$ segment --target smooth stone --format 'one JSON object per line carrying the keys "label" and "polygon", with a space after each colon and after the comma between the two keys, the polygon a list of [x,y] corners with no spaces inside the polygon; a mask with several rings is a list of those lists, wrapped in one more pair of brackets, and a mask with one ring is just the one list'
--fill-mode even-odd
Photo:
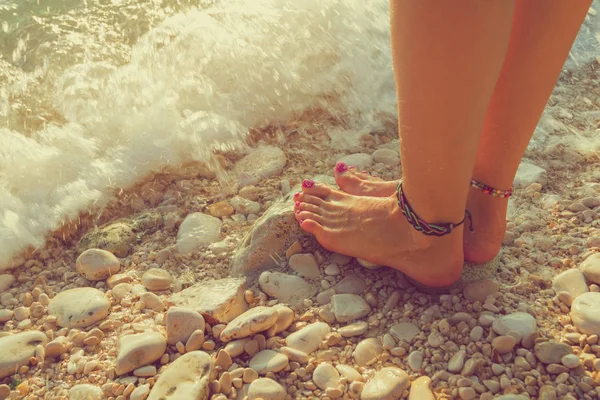
{"label": "smooth stone", "polygon": [[363,334],[367,331],[369,327],[367,321],[357,321],[352,323],[338,329],[339,334],[344,337],[350,337],[359,336]]}
{"label": "smooth stone", "polygon": [[150,386],[149,384],[145,384],[139,386],[133,390],[133,391],[130,395],[130,399],[128,400],[146,400],[150,392]]}
{"label": "smooth stone", "polygon": [[240,196],[235,196],[229,201],[234,210],[238,213],[246,215],[251,214],[258,214],[261,208],[260,203],[250,200]]}
{"label": "smooth stone", "polygon": [[282,332],[288,328],[294,321],[295,315],[294,311],[288,307],[279,304],[274,307],[277,313],[277,319],[275,323],[275,328],[273,333],[276,334]]}
{"label": "smooth stone", "polygon": [[127,335],[120,338],[115,370],[117,375],[122,375],[132,371],[138,368],[149,364],[161,358],[165,351],[167,346],[166,339],[160,333],[152,331],[147,331],[142,333]]}
{"label": "smooth stone", "polygon": [[572,347],[565,343],[559,342],[550,341],[546,342],[537,343],[534,347],[534,353],[538,360],[546,364],[560,364],[562,357],[573,353]]}
{"label": "smooth stone", "polygon": [[360,258],[355,259],[357,260],[358,264],[364,268],[371,270],[375,270],[381,268],[382,266],[368,261]]}
{"label": "smooth stone", "polygon": [[500,354],[504,354],[509,352],[513,349],[517,342],[517,340],[512,336],[506,335],[508,336],[501,336],[495,337],[492,341],[492,346],[496,351],[496,352]]}
{"label": "smooth stone", "polygon": [[400,158],[398,152],[390,149],[384,148],[380,148],[373,152],[372,156],[375,162],[385,164],[385,165],[397,167],[400,163]]}
{"label": "smooth stone", "polygon": [[307,354],[311,353],[318,349],[320,344],[331,331],[331,329],[329,325],[323,322],[315,322],[317,323],[310,324],[299,330],[288,335],[285,340],[287,346],[301,351]]}
{"label": "smooth stone", "polygon": [[313,297],[317,292],[318,288],[298,276],[276,272],[264,271],[259,278],[259,283],[261,290],[270,296],[276,298],[282,302],[288,304],[293,307],[297,307],[302,305],[304,300]]}
{"label": "smooth stone", "polygon": [[204,400],[208,399],[209,393],[209,383],[215,378],[214,365],[212,358],[206,353],[201,351],[192,351],[181,356],[172,363],[161,373],[150,394],[147,400],[177,400],[181,399],[198,400]]}
{"label": "smooth stone", "polygon": [[248,310],[248,305],[244,297],[244,293],[247,288],[246,278],[222,278],[224,279],[210,280],[198,283],[171,296],[170,301],[176,306],[193,310],[201,314],[207,322],[213,325],[221,323],[228,323]]}
{"label": "smooth stone", "polygon": [[249,367],[253,369],[258,373],[262,375],[265,375],[270,372],[276,373],[283,370],[287,366],[289,362],[288,357],[281,353],[271,350],[262,350],[251,358],[249,362]]}
{"label": "smooth stone", "polygon": [[186,343],[193,332],[197,330],[204,331],[205,327],[205,321],[201,314],[193,310],[177,307],[170,307],[166,314],[166,320],[167,344],[174,345],[178,342]]}
{"label": "smooth stone", "polygon": [[410,379],[407,373],[401,369],[393,367],[387,367],[380,370],[365,384],[360,397],[361,400],[396,400],[400,398],[402,394],[410,385]]}
{"label": "smooth stone", "polygon": [[363,298],[355,294],[336,294],[331,297],[331,302],[332,310],[338,322],[342,323],[352,321],[356,319],[359,319],[367,315],[371,312],[371,307]]}
{"label": "smooth stone", "polygon": [[483,336],[484,331],[483,327],[479,326],[475,326],[470,332],[469,337],[472,342],[476,342],[480,340]]}
{"label": "smooth stone", "polygon": [[160,312],[164,311],[165,306],[162,300],[155,294],[151,292],[144,292],[140,297],[140,299],[144,304],[146,308],[149,308],[156,312]]}
{"label": "smooth stone", "polygon": [[412,323],[408,322],[402,322],[392,326],[389,331],[390,334],[395,337],[399,340],[403,340],[410,344],[416,335],[420,333],[420,329]]}
{"label": "smooth stone", "polygon": [[273,146],[262,146],[253,150],[247,155],[236,163],[234,170],[239,179],[240,187],[255,185],[264,179],[279,175],[285,166],[286,162],[286,155],[280,148]]}
{"label": "smooth stone", "polygon": [[0,274],[0,294],[1,294],[8,290],[12,285],[15,281],[14,275],[10,274]]}
{"label": "smooth stone", "polygon": [[[600,284],[600,253],[594,253],[586,258],[580,265],[579,267],[585,276],[586,279],[591,282],[596,284]],[[0,292],[2,292],[1,288]]]}
{"label": "smooth stone", "polygon": [[341,280],[333,287],[336,293],[341,294],[354,294],[359,295],[363,293],[367,288],[365,280],[354,274],[351,274],[346,276]]}
{"label": "smooth stone", "polygon": [[492,328],[498,335],[506,335],[511,331],[516,331],[520,336],[522,338],[536,331],[537,326],[535,318],[528,313],[520,312],[516,312],[501,317],[494,320],[492,324]]}
{"label": "smooth stone", "polygon": [[132,228],[132,227],[122,222],[115,222],[103,226],[83,236],[78,245],[77,249],[80,254],[89,249],[96,248],[106,250],[118,257],[123,258],[127,256],[136,242],[137,237]]}
{"label": "smooth stone", "polygon": [[65,290],[57,294],[50,302],[48,306],[48,314],[57,317],[56,323],[61,327],[76,328],[85,328],[105,318],[109,313],[111,304],[102,291],[94,288],[85,287]]}
{"label": "smooth stone", "polygon": [[37,331],[28,331],[0,337],[0,363],[0,379],[10,376],[16,373],[21,366],[28,365],[31,357],[35,356],[35,350],[38,345],[44,346],[48,340],[44,333]]}
{"label": "smooth stone", "polygon": [[437,348],[439,347],[446,342],[445,338],[440,332],[436,331],[432,331],[428,337],[427,342],[431,347]]}
{"label": "smooth stone", "polygon": [[325,390],[331,388],[337,387],[340,379],[340,375],[337,369],[331,364],[327,362],[321,362],[315,369],[312,376],[314,382],[320,389]]}
{"label": "smooth stone", "polygon": [[459,387],[458,392],[459,396],[461,400],[473,400],[476,398],[477,394],[474,388],[470,387]]}
{"label": "smooth stone", "polygon": [[80,254],[76,261],[76,270],[87,279],[93,281],[103,280],[108,278],[113,275],[118,273],[120,269],[120,262],[115,255],[105,250],[99,249],[89,249]]}
{"label": "smooth stone", "polygon": [[1,384],[0,387],[0,399],[3,400],[8,399],[11,393],[11,388],[6,384]]}
{"label": "smooth stone", "polygon": [[471,282],[466,285],[463,290],[463,294],[467,300],[484,302],[488,295],[492,295],[499,292],[499,284],[493,280],[487,279]]}
{"label": "smooth stone", "polygon": [[589,291],[583,272],[580,269],[572,268],[561,273],[555,276],[552,283],[553,288],[556,293],[563,292],[563,291],[568,293],[574,298]]}
{"label": "smooth stone", "polygon": [[408,365],[412,370],[416,372],[420,370],[422,366],[423,359],[424,357],[422,352],[417,350],[413,350],[409,355],[407,359],[407,363]]}
{"label": "smooth stone", "polygon": [[221,240],[221,235],[220,231],[222,223],[220,219],[207,214],[196,212],[187,215],[179,227],[177,235],[177,249],[180,254],[187,254]]}
{"label": "smooth stone", "polygon": [[408,400],[435,400],[435,397],[431,389],[431,378],[425,376],[421,376],[412,382],[410,389],[409,396]]}
{"label": "smooth stone", "polygon": [[320,277],[320,272],[318,264],[315,257],[312,253],[306,253],[302,254],[296,254],[291,256],[288,263],[291,269],[297,272],[301,276],[311,279],[316,279]]}
{"label": "smooth stone", "polygon": [[459,350],[458,352],[453,355],[450,359],[448,363],[447,370],[450,372],[455,373],[459,373],[462,369],[463,368],[466,356],[466,351],[464,350]]}
{"label": "smooth stone", "polygon": [[596,197],[588,197],[581,199],[581,203],[585,206],[591,209],[595,208],[599,206],[600,206],[600,198]]}
{"label": "smooth stone", "polygon": [[157,268],[149,268],[142,276],[141,281],[144,287],[152,291],[161,291],[170,289],[173,282],[173,278],[169,272],[163,269]]}
{"label": "smooth stone", "polygon": [[295,361],[300,363],[301,364],[305,364],[309,362],[309,356],[305,353],[299,350],[290,347],[284,346],[280,348],[279,347],[279,351],[286,355],[290,361]]}
{"label": "smooth stone", "polygon": [[90,384],[78,384],[69,389],[69,400],[102,400],[105,398],[103,392],[101,388]]}
{"label": "smooth stone", "polygon": [[363,376],[355,369],[353,367],[343,364],[337,364],[335,367],[341,375],[342,376],[346,378],[348,382],[360,381],[361,383],[364,379]]}
{"label": "smooth stone", "polygon": [[519,166],[513,184],[515,188],[524,188],[534,183],[538,183],[542,185],[542,186],[546,185],[548,180],[546,170],[533,164],[526,162],[522,161]]}
{"label": "smooth stone", "polygon": [[224,201],[214,203],[207,206],[207,210],[211,216],[219,218],[225,217],[234,214],[234,208],[228,203]]}
{"label": "smooth stone", "polygon": [[112,290],[112,296],[118,301],[120,301],[128,295],[132,291],[133,287],[130,283],[120,283],[116,285],[115,285]]}
{"label": "smooth stone", "polygon": [[576,328],[582,333],[590,335],[600,335],[600,292],[589,292],[576,297],[571,306],[570,316]]}
{"label": "smooth stone", "polygon": [[345,163],[348,167],[352,166],[360,171],[365,169],[373,164],[373,158],[371,155],[364,153],[357,153],[348,155],[338,158],[337,162],[341,162]]}
{"label": "smooth stone", "polygon": [[376,359],[383,351],[383,346],[378,338],[367,338],[358,343],[354,351],[353,356],[355,361],[357,365],[361,366],[365,366],[369,364],[372,360]]}
{"label": "smooth stone", "polygon": [[247,394],[249,400],[285,400],[287,393],[284,387],[277,382],[272,379],[268,378],[258,378],[250,383]]}
{"label": "smooth stone", "polygon": [[4,309],[0,309],[0,323],[4,323],[8,321],[13,318],[14,314],[14,311],[12,310]]}
{"label": "smooth stone", "polygon": [[277,309],[273,307],[268,307],[258,306],[248,310],[231,321],[227,325],[220,335],[221,341],[226,342],[235,339],[245,338],[255,333],[261,332],[269,329],[277,322],[278,316]]}

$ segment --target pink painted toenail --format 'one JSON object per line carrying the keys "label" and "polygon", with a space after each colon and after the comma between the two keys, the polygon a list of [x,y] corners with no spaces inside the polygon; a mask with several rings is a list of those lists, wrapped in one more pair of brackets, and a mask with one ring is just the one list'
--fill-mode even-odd
{"label": "pink painted toenail", "polygon": [[296,214],[298,214],[302,211],[298,210],[297,209]]}
{"label": "pink painted toenail", "polygon": [[300,202],[295,202],[295,206],[298,207],[300,204]]}
{"label": "pink painted toenail", "polygon": [[296,199],[298,197],[300,193],[295,193],[294,196]]}
{"label": "pink painted toenail", "polygon": [[298,222],[301,224],[305,221],[302,219]]}
{"label": "pink painted toenail", "polygon": [[306,188],[310,188],[314,186],[315,182],[313,180],[309,180],[305,179],[302,183],[302,186]]}
{"label": "pink painted toenail", "polygon": [[337,172],[343,173],[344,172],[348,170],[348,168],[344,162],[339,162],[337,163],[336,164],[336,168]]}

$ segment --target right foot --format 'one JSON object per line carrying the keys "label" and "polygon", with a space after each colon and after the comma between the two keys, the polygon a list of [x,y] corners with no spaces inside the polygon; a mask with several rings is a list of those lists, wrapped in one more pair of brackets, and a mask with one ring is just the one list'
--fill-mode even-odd
{"label": "right foot", "polygon": [[[465,260],[478,264],[491,261],[499,253],[506,230],[506,215],[508,199],[491,196],[471,187],[469,191],[466,208],[471,212],[475,231],[471,232],[468,228],[464,230],[463,241],[463,247]],[[335,180],[342,191],[356,196],[385,197],[394,195],[399,181],[383,181],[364,172],[358,172],[355,168],[347,166],[343,163],[337,163],[334,169]]]}

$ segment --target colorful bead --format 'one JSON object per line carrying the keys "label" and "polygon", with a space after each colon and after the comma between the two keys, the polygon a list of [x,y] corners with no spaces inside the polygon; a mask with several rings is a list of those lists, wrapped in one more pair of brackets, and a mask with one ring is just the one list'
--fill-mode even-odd
{"label": "colorful bead", "polygon": [[506,198],[510,197],[513,193],[513,189],[512,187],[508,190],[503,190],[495,189],[492,187],[484,184],[475,180],[476,179],[471,179],[470,184],[473,187],[485,193],[495,197]]}

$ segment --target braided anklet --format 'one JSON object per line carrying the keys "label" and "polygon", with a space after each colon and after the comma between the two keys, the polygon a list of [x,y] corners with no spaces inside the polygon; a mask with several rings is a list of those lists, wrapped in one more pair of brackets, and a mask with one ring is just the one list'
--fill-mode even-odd
{"label": "braided anklet", "polygon": [[479,190],[485,193],[495,197],[506,198],[510,197],[513,193],[513,189],[512,187],[508,190],[500,190],[484,184],[475,180],[476,179],[471,179],[470,186]]}
{"label": "braided anklet", "polygon": [[418,231],[426,235],[433,236],[443,236],[451,233],[455,227],[459,226],[465,222],[468,217],[470,224],[470,231],[474,231],[472,218],[469,211],[465,209],[465,216],[459,223],[434,224],[430,224],[419,218],[410,206],[402,190],[402,181],[400,180],[397,187],[397,192],[398,204],[403,214],[409,223]]}

